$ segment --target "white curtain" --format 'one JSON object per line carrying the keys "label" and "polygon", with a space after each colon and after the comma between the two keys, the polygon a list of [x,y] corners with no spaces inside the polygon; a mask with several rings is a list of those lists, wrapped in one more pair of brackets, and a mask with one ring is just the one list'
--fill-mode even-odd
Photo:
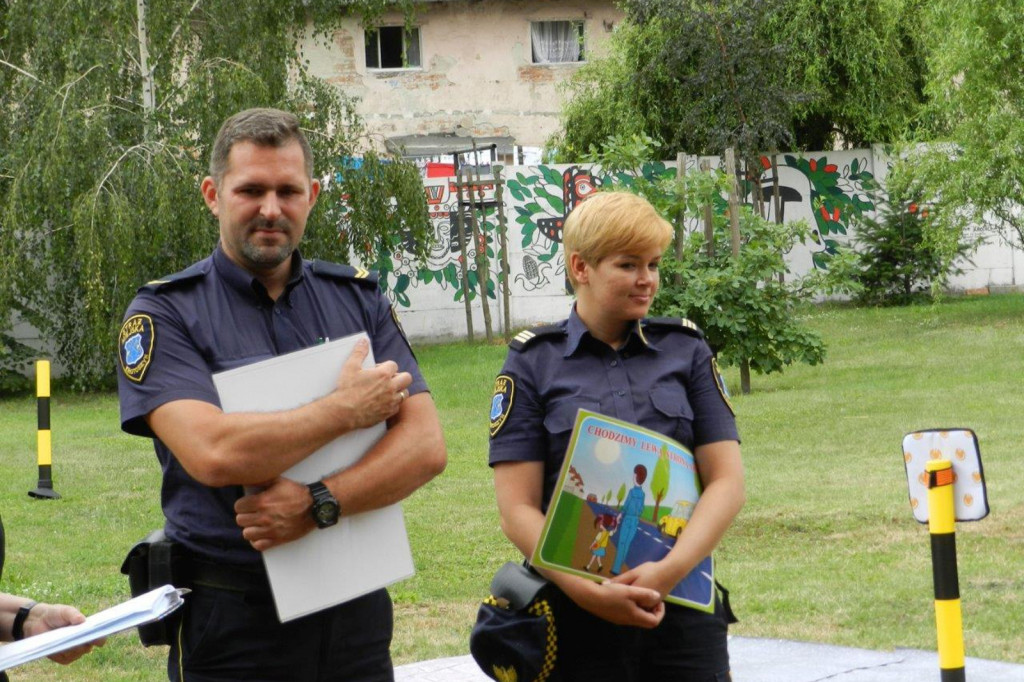
{"label": "white curtain", "polygon": [[531,26],[532,47],[535,63],[554,63],[579,61],[581,47],[578,26],[571,21],[551,21],[549,22],[533,22]]}

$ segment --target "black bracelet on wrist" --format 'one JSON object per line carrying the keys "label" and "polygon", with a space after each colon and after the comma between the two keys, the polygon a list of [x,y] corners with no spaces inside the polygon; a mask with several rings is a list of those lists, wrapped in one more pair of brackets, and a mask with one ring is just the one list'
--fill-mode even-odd
{"label": "black bracelet on wrist", "polygon": [[31,609],[37,605],[37,601],[30,601],[30,602],[20,607],[14,619],[12,629],[12,636],[15,641],[22,640],[24,637],[23,627]]}

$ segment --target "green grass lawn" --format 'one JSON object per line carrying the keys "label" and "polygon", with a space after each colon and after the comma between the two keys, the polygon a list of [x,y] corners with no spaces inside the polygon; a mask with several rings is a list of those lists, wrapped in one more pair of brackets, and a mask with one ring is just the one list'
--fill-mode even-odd
{"label": "green grass lawn", "polygon": [[[935,306],[894,309],[814,308],[805,320],[821,333],[829,349],[828,360],[819,367],[795,366],[780,375],[754,376],[751,395],[737,395],[738,371],[726,370],[740,424],[749,501],[716,555],[718,576],[730,590],[740,623],[732,629],[738,635],[813,641],[869,648],[936,648],[928,528],[915,523],[910,509],[900,442],[906,432],[926,428],[967,426],[978,433],[992,512],[985,521],[958,525],[957,540],[967,656],[1024,662],[1024,486],[1024,458],[1017,452],[1024,430],[1018,416],[1024,413],[1024,295],[954,299]],[[36,486],[36,408],[33,396],[0,399],[0,509],[8,535],[7,562],[0,588],[41,600],[73,603],[89,613],[125,598],[128,585],[118,569],[128,546],[162,522],[158,504],[159,470],[149,442],[120,433],[115,395],[67,395],[55,386],[52,403],[54,487],[63,499],[39,502],[25,493]],[[469,628],[495,568],[516,554],[500,532],[486,457],[488,412],[492,383],[506,353],[503,346],[456,344],[418,348],[418,355],[440,410],[450,455],[447,471],[404,504],[418,573],[392,588],[396,606],[395,659],[397,663],[466,653]],[[165,648],[143,649],[134,634],[123,634],[74,666],[74,680],[162,680]],[[18,680],[66,679],[70,670],[42,661],[18,670]]]}

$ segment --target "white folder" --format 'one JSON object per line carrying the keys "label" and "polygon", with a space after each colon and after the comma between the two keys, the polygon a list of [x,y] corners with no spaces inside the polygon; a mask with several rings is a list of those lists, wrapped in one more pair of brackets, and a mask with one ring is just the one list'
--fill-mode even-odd
{"label": "white folder", "polygon": [[[414,568],[400,503],[350,516],[343,510],[338,523],[330,528],[314,530],[298,540],[262,552],[280,621],[285,622],[350,600],[413,575]],[[361,333],[212,375],[224,412],[262,412],[292,409],[322,397],[334,390],[342,367],[360,338],[367,338],[367,333]],[[303,483],[311,483],[350,466],[361,458],[385,433],[387,426],[382,422],[372,427],[347,433],[316,451],[283,473],[284,477]],[[373,367],[374,361],[371,350],[362,366]]]}

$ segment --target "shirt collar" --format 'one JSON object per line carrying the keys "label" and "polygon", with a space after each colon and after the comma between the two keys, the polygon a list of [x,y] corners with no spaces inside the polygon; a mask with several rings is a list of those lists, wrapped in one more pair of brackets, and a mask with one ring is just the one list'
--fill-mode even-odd
{"label": "shirt collar", "polygon": [[[578,350],[582,341],[586,337],[592,337],[588,329],[579,317],[574,303],[566,323],[567,341],[564,357],[569,357]],[[638,346],[656,351],[660,349],[648,339],[643,328],[642,320],[637,320],[621,350],[627,351]]]}
{"label": "shirt collar", "polygon": [[[268,296],[265,288],[254,275],[231,260],[224,251],[219,242],[213,254],[213,262],[219,274],[228,285],[244,296],[252,297],[259,302],[265,300]],[[302,259],[298,249],[295,249],[291,256],[291,273],[281,298],[287,302],[291,290],[303,279]]]}

